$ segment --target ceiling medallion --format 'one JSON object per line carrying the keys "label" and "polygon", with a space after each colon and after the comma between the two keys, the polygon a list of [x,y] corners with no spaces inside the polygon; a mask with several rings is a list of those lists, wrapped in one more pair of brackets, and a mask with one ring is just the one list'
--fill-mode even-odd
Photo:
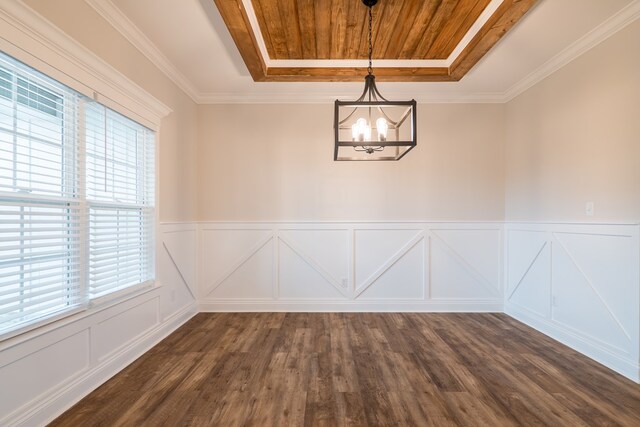
{"label": "ceiling medallion", "polygon": [[417,121],[416,101],[389,101],[382,96],[376,87],[372,64],[372,7],[377,4],[378,0],[362,0],[363,4],[369,8],[369,30],[368,73],[365,77],[365,86],[362,94],[356,101],[335,101],[334,129],[335,133],[334,161],[344,161],[399,160],[416,146],[416,129]]}

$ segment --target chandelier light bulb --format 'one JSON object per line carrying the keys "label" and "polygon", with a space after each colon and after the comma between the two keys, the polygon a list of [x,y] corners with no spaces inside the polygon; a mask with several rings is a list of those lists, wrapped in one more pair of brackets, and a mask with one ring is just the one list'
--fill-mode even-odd
{"label": "chandelier light bulb", "polygon": [[383,117],[381,117],[377,119],[376,123],[376,127],[378,135],[378,140],[382,142],[386,141],[387,138],[388,126],[387,120]]}
{"label": "chandelier light bulb", "polygon": [[370,140],[371,136],[371,128],[367,122],[365,118],[359,118],[352,126],[352,136],[354,141],[359,141],[361,142],[366,140]]}

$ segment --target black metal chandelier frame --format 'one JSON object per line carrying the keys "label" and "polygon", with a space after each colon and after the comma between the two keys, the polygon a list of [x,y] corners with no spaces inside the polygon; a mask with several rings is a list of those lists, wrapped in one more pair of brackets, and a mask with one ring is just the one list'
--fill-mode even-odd
{"label": "black metal chandelier frame", "polygon": [[[365,77],[365,85],[364,90],[359,98],[353,101],[335,101],[334,124],[335,139],[334,156],[334,161],[347,160],[399,160],[418,144],[416,132],[417,122],[416,100],[404,101],[389,101],[381,95],[376,85],[372,65],[372,8],[379,0],[362,0],[363,4],[368,7],[369,19],[369,49],[368,56],[369,62],[368,73]],[[389,130],[395,131],[396,139],[381,138],[377,141],[352,138],[352,140],[340,140],[341,132],[350,130],[349,122],[357,111],[365,107],[368,111],[369,126],[371,126],[372,111],[377,111],[386,121]],[[385,111],[385,107],[407,107],[397,120],[392,119],[389,114]],[[363,153],[367,155],[340,155],[340,147],[352,147],[355,153]],[[411,139],[400,139],[400,130],[401,126],[410,126],[409,135]],[[384,151],[385,147],[395,147],[395,152],[388,155],[372,155],[378,152]],[[340,118],[340,111],[352,109],[345,117]],[[399,148],[404,148],[403,152]]]}

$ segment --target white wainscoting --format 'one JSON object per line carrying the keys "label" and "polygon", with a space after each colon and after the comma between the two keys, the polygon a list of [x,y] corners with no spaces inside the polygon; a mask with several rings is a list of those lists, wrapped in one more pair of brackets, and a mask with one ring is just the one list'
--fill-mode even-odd
{"label": "white wainscoting", "polygon": [[0,425],[44,425],[133,361],[195,314],[197,227],[194,223],[160,224],[157,235],[157,286],[69,317],[0,343]]}
{"label": "white wainscoting", "polygon": [[503,311],[502,265],[502,223],[346,223],[203,222],[199,228],[199,263],[198,297],[200,311]]}
{"label": "white wainscoting", "polygon": [[638,364],[640,345],[640,225],[498,223],[347,223],[202,223],[161,224],[158,231],[157,256],[158,286],[62,320],[0,343],[0,425],[43,425],[126,366],[196,313],[196,300],[201,311],[503,311],[636,381],[640,381]]}
{"label": "white wainscoting", "polygon": [[640,246],[639,225],[558,224],[509,223],[505,225],[506,254],[505,271],[506,284],[505,305],[506,313],[622,374],[636,381],[640,381],[639,361],[640,341]]}

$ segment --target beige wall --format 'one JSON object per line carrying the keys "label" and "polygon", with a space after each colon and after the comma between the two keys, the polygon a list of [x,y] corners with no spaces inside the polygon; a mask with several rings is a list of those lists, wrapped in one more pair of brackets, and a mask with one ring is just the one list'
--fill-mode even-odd
{"label": "beige wall", "polygon": [[[162,123],[160,132],[159,207],[161,221],[186,220],[503,220],[578,221],[640,221],[640,79],[640,21],[636,22],[505,105],[477,104],[419,105],[419,146],[400,162],[357,163],[332,161],[332,105],[197,105],[82,0],[29,0],[25,2],[174,110]],[[585,202],[594,201],[595,217],[585,216]]]}
{"label": "beige wall", "polygon": [[199,107],[199,145],[198,152],[199,220],[273,220],[277,221],[320,220],[504,220],[503,105],[460,104],[418,105],[418,146],[399,162],[333,162],[333,105],[211,105]]}
{"label": "beige wall", "polygon": [[[506,112],[506,220],[578,221],[640,221],[640,20],[632,24],[507,104]],[[585,215],[585,203],[589,201],[594,201],[595,215],[591,217]]]}
{"label": "beige wall", "polygon": [[161,221],[195,220],[196,216],[197,198],[197,186],[195,164],[197,143],[196,134],[197,105],[162,73],[108,23],[82,0],[25,0],[27,4],[110,64],[174,111],[161,122],[159,145],[160,154],[159,175],[159,196],[158,205]]}

